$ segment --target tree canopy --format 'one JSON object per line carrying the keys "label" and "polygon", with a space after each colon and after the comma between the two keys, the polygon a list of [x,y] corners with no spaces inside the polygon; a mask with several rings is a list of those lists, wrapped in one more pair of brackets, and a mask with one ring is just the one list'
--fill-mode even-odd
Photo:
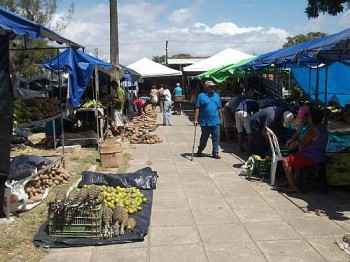
{"label": "tree canopy", "polygon": [[57,0],[0,0],[0,5],[5,7],[9,9],[10,11],[15,12],[25,17],[30,20],[46,26],[54,30],[59,32],[66,28],[70,21],[74,12],[74,2],[72,2],[66,13],[59,17],[56,23],[52,24],[53,19],[53,15],[57,12]]}
{"label": "tree canopy", "polygon": [[326,33],[318,32],[311,32],[306,35],[301,34],[291,37],[287,37],[287,43],[283,44],[283,48],[287,47],[304,42],[317,38],[323,37],[326,36]]}
{"label": "tree canopy", "polygon": [[345,11],[345,10],[349,10],[350,6],[350,0],[308,0],[308,4],[305,10],[305,14],[306,13],[308,18],[316,18],[321,14],[328,14],[334,16]]}

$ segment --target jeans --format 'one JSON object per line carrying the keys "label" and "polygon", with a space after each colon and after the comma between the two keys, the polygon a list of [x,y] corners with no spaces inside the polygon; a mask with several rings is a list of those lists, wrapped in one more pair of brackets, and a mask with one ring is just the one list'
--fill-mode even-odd
{"label": "jeans", "polygon": [[212,150],[212,154],[214,155],[218,155],[219,151],[220,130],[220,125],[216,125],[218,126],[201,126],[201,132],[200,143],[198,147],[198,151],[202,152],[205,148],[206,147],[209,136],[210,135],[211,135],[213,148]]}
{"label": "jeans", "polygon": [[169,125],[173,124],[171,122],[171,109],[172,103],[169,101],[164,101],[163,116],[163,125]]}

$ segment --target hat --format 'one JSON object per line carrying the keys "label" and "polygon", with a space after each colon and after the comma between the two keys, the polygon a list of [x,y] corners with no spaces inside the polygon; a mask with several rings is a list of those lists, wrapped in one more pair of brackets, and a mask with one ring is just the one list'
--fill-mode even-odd
{"label": "hat", "polygon": [[283,115],[283,123],[284,127],[288,127],[287,128],[291,127],[291,124],[293,120],[293,114],[289,111],[285,111]]}
{"label": "hat", "polygon": [[180,86],[180,83],[177,83],[176,86]]}
{"label": "hat", "polygon": [[205,82],[204,87],[206,88],[211,86],[214,87],[217,85],[213,83],[215,82],[213,82],[209,80]]}
{"label": "hat", "polygon": [[297,115],[296,119],[301,120],[308,112],[309,114],[310,108],[308,106],[304,106],[300,108]]}

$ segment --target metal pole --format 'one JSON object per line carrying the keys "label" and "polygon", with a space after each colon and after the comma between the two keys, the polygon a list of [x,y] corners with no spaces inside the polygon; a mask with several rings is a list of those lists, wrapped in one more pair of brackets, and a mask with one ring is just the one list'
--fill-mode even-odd
{"label": "metal pole", "polygon": [[165,65],[168,66],[168,40],[166,40],[165,53]]}
{"label": "metal pole", "polygon": [[119,51],[118,32],[118,15],[117,4],[117,0],[110,0],[110,50],[110,59],[111,63],[115,63],[113,64],[119,65]]}

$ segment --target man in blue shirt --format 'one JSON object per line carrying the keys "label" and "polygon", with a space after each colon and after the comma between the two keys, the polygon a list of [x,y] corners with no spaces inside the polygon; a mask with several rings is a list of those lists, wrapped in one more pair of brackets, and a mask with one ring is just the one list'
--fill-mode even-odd
{"label": "man in blue shirt", "polygon": [[216,159],[220,159],[219,152],[220,128],[220,124],[222,123],[221,102],[219,95],[213,91],[216,85],[211,81],[206,81],[204,87],[204,93],[200,93],[196,100],[195,109],[194,124],[196,127],[199,123],[201,127],[201,132],[200,142],[198,147],[197,156],[201,158],[202,153],[206,146],[210,134],[211,135],[213,147],[212,152],[212,157]]}
{"label": "man in blue shirt", "polygon": [[177,97],[181,97],[183,95],[182,86],[181,88],[180,83],[177,83],[176,86],[173,91],[174,99],[174,110],[173,114],[175,115],[176,114],[181,114],[181,101],[178,101]]}

